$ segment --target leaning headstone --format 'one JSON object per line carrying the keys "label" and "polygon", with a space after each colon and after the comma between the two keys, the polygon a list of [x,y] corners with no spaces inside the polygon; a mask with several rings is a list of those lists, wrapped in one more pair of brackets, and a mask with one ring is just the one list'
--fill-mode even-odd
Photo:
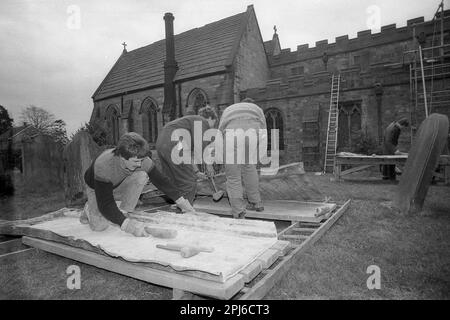
{"label": "leaning headstone", "polygon": [[430,184],[432,180],[433,174],[438,164],[440,156],[445,147],[449,128],[449,121],[447,116],[440,114],[432,114],[422,122],[414,142],[409,153],[404,172],[402,173],[394,201],[394,204],[403,214],[416,213],[421,211]]}
{"label": "leaning headstone", "polygon": [[91,164],[92,160],[99,155],[103,148],[96,144],[88,132],[84,131],[79,131],[73,138],[71,142],[66,146],[63,153],[64,165],[64,182],[65,200],[67,205],[70,206],[84,204],[86,200],[85,189],[84,174],[85,172]]}

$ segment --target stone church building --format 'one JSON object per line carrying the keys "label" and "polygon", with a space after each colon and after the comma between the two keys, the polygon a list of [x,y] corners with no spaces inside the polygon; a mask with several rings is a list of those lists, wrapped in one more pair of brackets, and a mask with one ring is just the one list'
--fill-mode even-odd
{"label": "stone church building", "polygon": [[[373,34],[368,30],[358,32],[356,38],[349,39],[348,35],[337,37],[333,44],[325,40],[316,42],[316,46],[299,45],[296,51],[282,49],[276,28],[272,40],[263,41],[253,5],[244,12],[177,35],[173,34],[173,16],[169,12],[164,15],[166,35],[165,39],[129,52],[125,49],[93,95],[94,106],[90,121],[97,121],[107,129],[109,142],[113,145],[124,132],[133,131],[140,133],[153,146],[161,129],[168,121],[196,111],[207,103],[217,109],[219,116],[225,107],[246,97],[252,97],[265,112],[268,128],[280,129],[280,163],[303,161],[308,170],[322,170],[325,150],[332,75],[340,76],[338,151],[371,152],[380,145],[384,128],[392,121],[407,117],[412,124],[412,129],[401,136],[400,147],[407,151],[415,131],[425,116],[421,72],[417,72],[417,47],[432,48],[423,52],[425,88],[428,99],[432,101],[429,112],[438,112],[450,116],[450,108],[446,102],[450,100],[448,49],[444,46],[434,50],[439,40],[449,44],[450,32],[450,11],[438,14],[434,20],[425,22],[423,17],[408,20],[406,26],[398,28],[394,24],[381,27],[381,32]],[[444,31],[441,38],[435,31],[440,28]]]}

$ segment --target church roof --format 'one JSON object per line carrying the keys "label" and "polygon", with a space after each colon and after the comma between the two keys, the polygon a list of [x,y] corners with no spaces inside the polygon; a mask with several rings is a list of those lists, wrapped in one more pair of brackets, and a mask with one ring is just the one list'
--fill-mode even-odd
{"label": "church roof", "polygon": [[[175,77],[175,81],[181,80],[203,75],[226,71],[226,67],[232,64],[238,48],[240,40],[248,20],[248,13],[254,8],[250,5],[247,11],[206,25],[202,27],[193,29],[174,36],[175,46],[175,58],[178,64],[178,70]],[[122,54],[93,95],[93,100],[98,100],[123,93],[161,85],[164,85],[165,38],[149,45]]]}

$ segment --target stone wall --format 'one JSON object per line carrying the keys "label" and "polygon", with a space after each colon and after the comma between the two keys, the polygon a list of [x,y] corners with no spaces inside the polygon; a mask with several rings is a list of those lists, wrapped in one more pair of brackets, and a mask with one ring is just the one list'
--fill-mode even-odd
{"label": "stone wall", "polygon": [[[378,104],[381,103],[381,133],[388,124],[403,117],[410,119],[414,127],[418,127],[425,116],[423,108],[419,106],[417,111],[411,100],[409,64],[414,57],[410,54],[404,56],[404,52],[416,48],[417,44],[414,40],[413,34],[425,33],[426,46],[430,46],[433,33],[433,22],[425,22],[422,17],[408,20],[406,27],[396,28],[395,24],[381,27],[381,32],[374,34],[369,30],[358,32],[356,39],[350,39],[346,36],[337,37],[335,43],[329,44],[327,40],[316,42],[316,47],[310,48],[306,45],[301,45],[293,52],[285,48],[279,55],[269,56],[271,77],[263,87],[246,89],[240,94],[255,99],[263,109],[276,108],[282,112],[284,121],[284,132],[285,150],[281,152],[281,163],[304,161],[306,169],[318,171],[322,169],[326,140],[332,74],[340,74],[341,78],[339,101],[342,103],[356,101],[361,108],[361,134],[366,138],[379,143]],[[412,133],[411,129],[401,133],[399,144],[400,150],[406,151],[410,148]],[[445,78],[434,80],[434,87],[450,89],[445,83]],[[446,30],[450,30],[450,18],[447,10],[444,26]],[[450,109],[441,107],[435,110],[450,116]],[[311,130],[316,127],[316,142],[311,140]],[[311,158],[310,150],[318,150]],[[381,84],[381,90],[376,89],[376,84]],[[323,58],[326,53],[326,64]]]}
{"label": "stone wall", "polygon": [[[119,136],[129,131],[128,125],[130,116],[133,120],[134,131],[143,135],[142,120],[142,116],[140,113],[142,103],[146,98],[150,97],[159,109],[157,116],[158,118],[158,132],[163,128],[163,113],[164,91],[163,87],[159,87],[117,97],[110,98],[94,102],[94,109],[91,116],[91,121],[98,120],[106,129],[106,113],[108,107],[113,106],[120,110],[120,121]],[[233,102],[232,87],[232,82],[228,74],[219,74],[177,83],[176,84],[177,106],[180,115],[184,115],[187,108],[187,102],[189,94],[196,88],[203,90],[206,94],[209,102],[211,106],[218,107],[218,111]]]}
{"label": "stone wall", "polygon": [[234,102],[240,102],[239,92],[251,88],[264,86],[269,77],[270,74],[267,55],[266,55],[263,42],[257,20],[253,10],[252,9],[249,13],[248,23],[241,39],[240,40],[238,49],[233,66],[234,74]]}

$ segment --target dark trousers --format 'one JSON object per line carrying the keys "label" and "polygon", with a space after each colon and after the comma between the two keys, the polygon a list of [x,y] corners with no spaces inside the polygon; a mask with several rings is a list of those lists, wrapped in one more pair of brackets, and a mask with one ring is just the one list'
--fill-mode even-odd
{"label": "dark trousers", "polygon": [[182,193],[184,197],[192,204],[193,204],[197,190],[197,177],[193,169],[191,164],[175,164],[171,159],[171,155],[173,144],[168,141],[166,144],[160,143],[162,144],[157,145],[157,151],[161,166],[163,174],[165,174],[171,181]]}
{"label": "dark trousers", "polygon": [[[387,179],[394,180],[396,179],[396,176],[395,165],[382,165],[382,169],[383,179]],[[385,142],[383,144],[383,154],[386,155],[393,155],[395,154],[396,146],[391,143]]]}

